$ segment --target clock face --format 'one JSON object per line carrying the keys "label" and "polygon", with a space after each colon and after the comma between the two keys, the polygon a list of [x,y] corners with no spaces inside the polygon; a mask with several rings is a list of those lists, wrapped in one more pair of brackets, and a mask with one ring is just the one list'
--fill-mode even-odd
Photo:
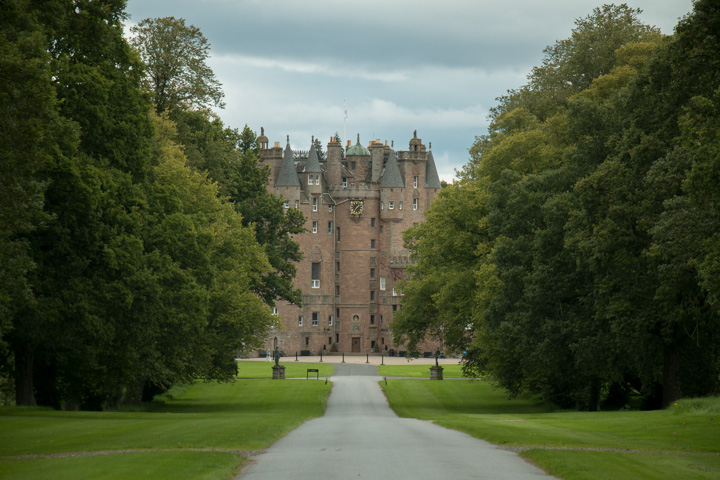
{"label": "clock face", "polygon": [[351,200],[350,203],[350,214],[353,215],[360,215],[362,214],[364,209],[363,200]]}

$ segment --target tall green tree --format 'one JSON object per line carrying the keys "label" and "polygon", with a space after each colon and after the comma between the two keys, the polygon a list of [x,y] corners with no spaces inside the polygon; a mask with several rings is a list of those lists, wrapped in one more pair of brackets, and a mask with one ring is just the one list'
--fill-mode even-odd
{"label": "tall green tree", "polygon": [[198,27],[186,24],[185,19],[172,17],[147,18],[132,28],[133,37],[131,41],[140,54],[146,66],[146,83],[153,94],[153,99],[158,113],[174,109],[191,109],[209,112],[212,107],[224,108],[222,87],[206,62],[210,54],[210,44]]}
{"label": "tall green tree", "polygon": [[255,287],[255,291],[270,305],[274,305],[275,300],[282,299],[298,305],[301,301],[300,289],[294,289],[292,282],[296,272],[294,263],[302,259],[302,255],[299,246],[292,236],[304,231],[304,218],[298,209],[284,210],[282,198],[269,192],[267,188],[269,180],[269,167],[259,167],[260,154],[255,133],[245,125],[242,131],[225,127],[221,120],[207,117],[203,112],[191,111],[175,111],[170,116],[177,121],[177,141],[184,146],[189,164],[198,171],[206,171],[211,179],[219,184],[221,193],[229,199],[242,216],[244,224],[253,226],[258,242],[264,247],[272,268]]}

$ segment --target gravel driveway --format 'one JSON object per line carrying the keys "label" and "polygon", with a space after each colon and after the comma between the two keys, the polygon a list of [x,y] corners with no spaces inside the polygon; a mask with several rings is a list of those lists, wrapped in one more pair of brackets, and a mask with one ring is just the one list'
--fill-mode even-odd
{"label": "gravel driveway", "polygon": [[553,478],[531,465],[515,454],[457,431],[446,429],[426,421],[397,417],[390,408],[379,386],[376,365],[350,364],[335,364],[334,383],[325,416],[307,422],[278,441],[264,453],[254,458],[237,478],[241,480],[306,480],[371,478],[376,479],[494,479],[533,480]]}

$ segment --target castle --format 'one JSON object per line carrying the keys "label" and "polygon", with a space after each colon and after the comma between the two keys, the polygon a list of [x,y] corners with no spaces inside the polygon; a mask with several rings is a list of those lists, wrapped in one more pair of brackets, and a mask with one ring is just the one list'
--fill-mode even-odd
{"label": "castle", "polygon": [[261,165],[270,165],[271,176],[268,189],[285,199],[284,208],[299,208],[307,219],[307,232],[295,236],[305,257],[298,263],[294,286],[302,290],[302,307],[279,301],[275,310],[285,328],[274,328],[266,345],[267,350],[281,349],[289,355],[300,353],[317,355],[321,352],[365,353],[378,352],[389,354],[402,351],[402,346],[394,345],[389,327],[395,311],[402,307],[402,293],[395,287],[410,261],[409,252],[404,248],[402,231],[424,220],[424,214],[441,187],[433,156],[414,132],[407,151],[394,152],[387,142],[374,141],[367,147],[360,144],[359,134],[356,144],[343,147],[337,137],[331,137],[324,155],[316,150],[314,138],[308,152],[293,152],[288,141],[284,151],[276,141],[273,147],[268,147],[268,140],[262,131],[257,140],[261,153]]}

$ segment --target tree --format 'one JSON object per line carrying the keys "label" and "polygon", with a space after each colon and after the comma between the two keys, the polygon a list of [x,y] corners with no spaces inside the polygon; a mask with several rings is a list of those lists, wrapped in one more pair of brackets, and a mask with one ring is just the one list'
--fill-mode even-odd
{"label": "tree", "polygon": [[616,53],[617,49],[628,43],[660,38],[659,29],[642,24],[639,20],[640,9],[632,9],[625,4],[596,7],[590,15],[576,20],[571,36],[545,48],[543,61],[541,66],[534,67],[528,77],[528,83],[519,89],[509,91],[508,95],[498,98],[500,102],[498,106],[491,109],[492,117],[519,107],[526,108],[542,121],[566,106],[570,97],[590,87],[593,80],[610,72],[617,60]]}
{"label": "tree", "polygon": [[175,109],[195,109],[209,112],[212,107],[224,108],[222,87],[206,61],[209,56],[210,45],[198,27],[186,25],[185,20],[172,17],[165,17],[143,20],[131,30],[134,35],[130,43],[138,50],[146,67],[146,75],[145,80],[149,88],[153,93],[153,99],[158,113]]}
{"label": "tree", "polygon": [[246,126],[239,132],[235,129],[225,127],[220,119],[207,117],[203,112],[185,111],[176,111],[171,116],[177,123],[178,130],[177,141],[184,146],[189,164],[198,171],[206,171],[211,179],[219,184],[222,194],[228,198],[242,216],[244,225],[253,225],[258,242],[264,247],[272,268],[254,288],[270,306],[280,298],[296,304],[301,303],[301,291],[293,288],[292,281],[295,275],[294,263],[302,259],[302,253],[292,236],[304,231],[304,218],[298,209],[284,210],[282,198],[267,191],[269,168],[259,166],[260,153],[256,143],[256,134]]}
{"label": "tree", "polygon": [[[10,217],[0,232],[0,243],[18,246],[21,263],[13,271],[24,277],[13,283],[13,308],[9,309],[9,324],[0,325],[1,342],[12,354],[0,357],[0,374],[14,377],[18,405],[40,404],[60,408],[99,409],[119,404],[124,395],[137,398],[144,384],[166,387],[172,382],[197,378],[228,380],[235,378],[234,354],[259,342],[274,317],[253,290],[270,268],[252,230],[230,204],[220,199],[219,187],[188,167],[179,146],[173,143],[170,123],[152,117],[152,102],[142,87],[142,64],[122,35],[123,1],[46,2],[41,5],[18,0],[9,5],[0,43],[0,67],[15,66],[0,90],[5,99],[2,122],[18,139],[3,139],[3,152],[12,163],[28,161],[13,172],[13,188],[27,188],[23,206],[10,202],[1,206]],[[3,263],[1,282],[9,270]]]}

